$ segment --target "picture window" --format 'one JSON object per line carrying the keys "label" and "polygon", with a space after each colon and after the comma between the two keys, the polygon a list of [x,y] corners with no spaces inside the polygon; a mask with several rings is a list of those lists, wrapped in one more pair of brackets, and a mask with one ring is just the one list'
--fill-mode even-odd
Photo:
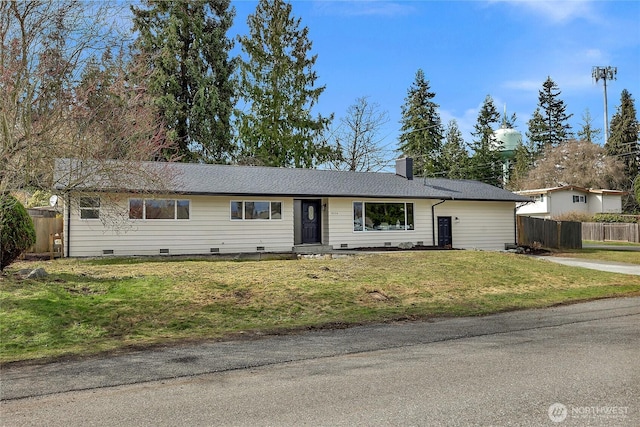
{"label": "picture window", "polygon": [[231,201],[230,206],[230,218],[233,220],[278,220],[282,219],[282,202],[276,201]]}
{"label": "picture window", "polygon": [[156,220],[160,219],[169,220],[186,220],[190,219],[190,201],[181,199],[141,199],[135,198],[129,200],[129,218],[133,219]]}
{"label": "picture window", "polygon": [[395,202],[354,202],[353,206],[354,218],[354,231],[405,231],[414,229],[414,208],[413,203]]}

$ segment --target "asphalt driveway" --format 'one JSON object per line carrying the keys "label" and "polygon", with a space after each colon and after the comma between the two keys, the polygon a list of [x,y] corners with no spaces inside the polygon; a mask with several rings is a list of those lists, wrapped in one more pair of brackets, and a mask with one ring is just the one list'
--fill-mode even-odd
{"label": "asphalt driveway", "polygon": [[[565,265],[610,272],[634,275],[640,275],[640,264],[633,264],[616,262],[576,258],[552,256],[536,256],[536,258]],[[638,255],[640,258],[640,253]]]}

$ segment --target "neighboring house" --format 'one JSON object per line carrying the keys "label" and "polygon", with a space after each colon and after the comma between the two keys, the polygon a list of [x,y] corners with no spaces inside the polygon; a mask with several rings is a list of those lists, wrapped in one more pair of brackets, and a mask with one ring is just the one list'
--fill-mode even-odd
{"label": "neighboring house", "polygon": [[517,207],[517,214],[548,219],[572,212],[585,214],[608,213],[622,213],[622,197],[627,192],[616,190],[590,189],[574,186],[561,186],[550,188],[518,191],[515,193],[525,196],[531,197],[533,201]]}
{"label": "neighboring house", "polygon": [[477,181],[412,178],[412,158],[397,160],[395,173],[352,172],[304,169],[174,163],[139,163],[149,171],[162,168],[170,172],[171,182],[160,194],[149,188],[137,188],[132,179],[127,186],[114,188],[102,177],[78,180],[78,161],[64,159],[56,161],[55,189],[64,201],[65,255],[73,256],[236,253],[257,252],[288,252],[305,248],[342,249],[394,246],[407,242],[417,245],[500,250],[515,242],[515,206],[530,199]]}

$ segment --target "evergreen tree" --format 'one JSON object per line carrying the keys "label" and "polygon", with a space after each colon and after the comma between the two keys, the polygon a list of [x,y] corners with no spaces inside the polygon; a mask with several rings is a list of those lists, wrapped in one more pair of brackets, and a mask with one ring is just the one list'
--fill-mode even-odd
{"label": "evergreen tree", "polygon": [[531,152],[530,153],[534,159],[539,156],[545,146],[547,140],[546,131],[546,125],[540,107],[537,107],[527,124],[528,128],[526,134],[529,144]]}
{"label": "evergreen tree", "polygon": [[525,182],[529,172],[533,165],[533,151],[530,145],[520,142],[516,147],[513,159],[513,165],[507,187],[511,190],[519,190],[524,188]]}
{"label": "evergreen tree", "polygon": [[601,130],[593,127],[593,118],[591,117],[589,109],[586,109],[582,116],[582,120],[583,120],[581,129],[577,132],[577,136],[579,140],[590,142],[597,142],[600,138]]}
{"label": "evergreen tree", "polygon": [[539,93],[539,112],[542,119],[541,123],[536,123],[534,128],[530,127],[529,131],[534,137],[532,138],[544,145],[538,146],[536,150],[539,153],[546,146],[556,146],[572,136],[571,127],[568,123],[568,120],[573,114],[566,114],[566,107],[563,101],[559,97],[561,93],[556,83],[549,77],[548,77]]}
{"label": "evergreen tree", "polygon": [[425,79],[425,74],[421,68],[416,73],[414,82],[409,89],[404,105],[402,106],[401,131],[399,138],[399,150],[404,156],[414,157],[414,174],[418,176],[432,176],[440,170],[440,154],[442,145],[443,133],[442,125],[438,110],[439,106],[433,100],[435,93],[431,91],[429,81]]}
{"label": "evergreen tree", "polygon": [[317,115],[314,119],[311,112],[326,86],[316,86],[317,74],[313,69],[318,55],[308,56],[312,47],[307,26],[301,29],[301,20],[292,17],[292,5],[282,0],[260,0],[255,11],[248,19],[249,35],[238,37],[245,57],[240,63],[239,90],[245,104],[242,111],[238,111],[238,135],[241,146],[241,162],[284,167],[313,167],[332,158],[334,153],[321,136],[333,118]]}
{"label": "evergreen tree", "polygon": [[441,160],[440,165],[442,169],[442,177],[453,179],[462,179],[466,178],[468,166],[469,155],[465,147],[465,142],[456,120],[450,120],[445,131],[445,141],[442,147]]}
{"label": "evergreen tree", "polygon": [[500,122],[501,116],[497,109],[491,96],[487,95],[478,115],[477,121],[474,126],[473,141],[470,145],[472,152],[470,163],[468,178],[478,180],[489,184],[498,186],[502,185],[503,177],[502,165],[500,153],[495,147],[493,126]]}
{"label": "evergreen tree", "polygon": [[612,118],[610,128],[611,134],[608,139],[605,147],[608,154],[621,159],[624,163],[625,184],[623,189],[630,191],[631,196],[627,198],[625,205],[625,211],[637,210],[638,206],[632,195],[634,180],[638,181],[640,162],[640,123],[638,120],[634,100],[631,94],[625,88],[621,94],[620,104]]}
{"label": "evergreen tree", "polygon": [[184,1],[144,0],[143,5],[147,8],[132,6],[134,25],[139,34],[137,46],[150,60],[149,89],[168,130],[167,137],[176,143],[178,153],[167,153],[167,156],[180,155],[184,161],[196,161],[220,163],[228,162],[234,150],[230,122],[233,106],[234,87],[232,76],[236,62],[228,56],[233,43],[226,35],[232,24],[235,11],[230,5],[230,0],[198,0]]}
{"label": "evergreen tree", "polygon": [[515,112],[510,116],[507,115],[506,108],[502,116],[502,120],[501,125],[502,127],[507,128],[515,129],[516,127],[517,116]]}

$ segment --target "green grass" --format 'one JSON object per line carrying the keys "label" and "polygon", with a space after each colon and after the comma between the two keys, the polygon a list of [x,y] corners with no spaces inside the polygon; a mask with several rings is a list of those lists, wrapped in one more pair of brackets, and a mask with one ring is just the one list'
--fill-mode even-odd
{"label": "green grass", "polygon": [[612,250],[588,248],[582,248],[584,249],[569,250],[565,250],[555,253],[558,256],[589,259],[627,263],[634,264],[640,264],[640,251],[626,251]]}
{"label": "green grass", "polygon": [[597,245],[602,246],[640,246],[640,243],[630,242],[607,241],[595,241],[585,240],[584,239],[583,244]]}
{"label": "green grass", "polygon": [[[59,260],[12,265],[0,280],[0,362],[89,354],[157,344],[232,337],[238,334],[264,333],[305,328],[441,316],[479,315],[517,309],[546,307],[564,303],[619,296],[640,295],[640,276],[628,276],[564,266],[515,254],[469,251],[426,251],[364,255],[335,259],[274,260],[246,262],[222,261],[215,258],[146,260],[142,259]],[[25,280],[16,276],[17,269],[43,267],[51,274],[44,280]]]}

